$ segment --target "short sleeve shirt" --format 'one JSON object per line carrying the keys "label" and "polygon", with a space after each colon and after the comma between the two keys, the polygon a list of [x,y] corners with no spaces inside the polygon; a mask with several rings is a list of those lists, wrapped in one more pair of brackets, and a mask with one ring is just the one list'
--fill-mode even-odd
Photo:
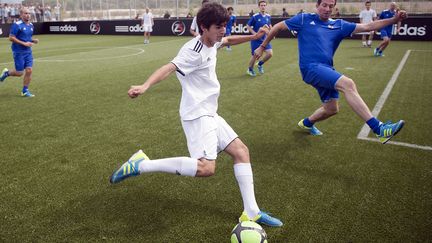
{"label": "short sleeve shirt", "polygon": [[333,66],[333,57],[341,41],[345,38],[351,35],[356,27],[356,24],[340,19],[335,20],[333,19],[329,19],[323,23],[318,15],[313,13],[302,13],[284,21],[289,30],[297,32],[298,39],[300,68],[305,67],[312,63],[318,63]]}
{"label": "short sleeve shirt", "polygon": [[217,50],[221,45],[223,43],[216,43],[213,47],[208,47],[202,43],[199,35],[189,41],[182,47],[177,55],[171,62],[177,67],[177,77],[182,87],[182,95],[180,105],[180,115],[182,120],[193,120],[202,116],[215,116],[217,113],[218,103],[218,99],[220,92],[220,84],[216,75],[216,58]]}

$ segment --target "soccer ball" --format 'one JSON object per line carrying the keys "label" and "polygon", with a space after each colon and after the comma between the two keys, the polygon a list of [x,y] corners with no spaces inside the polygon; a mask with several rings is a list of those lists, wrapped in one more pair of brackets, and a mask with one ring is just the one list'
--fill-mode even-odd
{"label": "soccer ball", "polygon": [[232,231],[231,238],[231,243],[267,243],[267,235],[263,228],[258,224],[254,222],[250,221],[244,221],[236,225]]}

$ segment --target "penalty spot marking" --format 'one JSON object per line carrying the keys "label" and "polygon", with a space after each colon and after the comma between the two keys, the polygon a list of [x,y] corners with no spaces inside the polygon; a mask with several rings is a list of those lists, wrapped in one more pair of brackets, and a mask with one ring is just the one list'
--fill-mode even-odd
{"label": "penalty spot marking", "polygon": [[[385,89],[381,95],[372,112],[372,116],[378,117],[378,116],[392,89],[410,54],[412,50],[407,50],[399,65],[393,74]],[[368,125],[365,123],[356,138],[363,140],[377,142],[381,142],[376,138],[369,138],[368,136],[370,129]],[[408,147],[417,149],[428,150],[432,151],[432,147],[428,146],[423,146],[415,144],[400,142],[389,141],[385,144],[390,144]],[[416,51],[422,51],[420,50],[413,50]]]}

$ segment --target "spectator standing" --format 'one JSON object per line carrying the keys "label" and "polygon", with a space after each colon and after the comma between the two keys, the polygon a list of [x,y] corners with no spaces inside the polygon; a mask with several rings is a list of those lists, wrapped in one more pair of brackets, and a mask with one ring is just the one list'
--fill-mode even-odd
{"label": "spectator standing", "polygon": [[282,15],[282,17],[286,18],[290,16],[289,15],[285,8],[281,9],[283,10]]}
{"label": "spectator standing", "polygon": [[145,12],[143,15],[142,19],[142,23],[144,30],[144,44],[149,44],[149,41],[150,35],[153,29],[154,24],[153,17],[152,13],[150,12],[149,8],[146,8]]}
{"label": "spectator standing", "polygon": [[55,19],[56,21],[60,21],[61,19],[61,5],[57,0],[57,3],[55,7],[54,8]]}
{"label": "spectator standing", "polygon": [[[372,9],[371,8],[371,2],[368,0],[365,3],[365,9],[361,11],[359,15],[361,25],[362,24],[367,24],[372,22],[376,20],[377,16],[376,11]],[[362,43],[363,47],[371,47],[372,39],[373,39],[374,31],[369,31],[371,32],[362,34]],[[366,43],[366,37],[369,36],[369,37]]]}

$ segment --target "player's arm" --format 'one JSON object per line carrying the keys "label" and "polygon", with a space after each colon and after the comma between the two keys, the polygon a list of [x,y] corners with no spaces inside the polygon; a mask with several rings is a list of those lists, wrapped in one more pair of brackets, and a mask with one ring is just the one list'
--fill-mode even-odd
{"label": "player's arm", "polygon": [[[13,35],[9,35],[9,40],[14,43],[19,44],[24,46],[29,47],[33,46],[33,42],[25,42],[20,40],[16,38],[17,37]],[[37,40],[36,38],[35,40]],[[37,43],[36,41],[35,43]]]}
{"label": "player's arm", "polygon": [[287,30],[288,28],[284,21],[281,21],[271,28],[271,30],[270,30],[262,44],[255,50],[255,56],[257,57],[261,57],[263,52],[265,48],[270,42],[272,40],[273,40],[276,35],[281,31]]}
{"label": "player's arm", "polygon": [[168,63],[157,70],[148,78],[144,84],[135,86],[131,86],[128,92],[129,97],[134,98],[135,98],[147,91],[149,88],[158,83],[166,78],[178,68],[172,63]]}
{"label": "player's arm", "polygon": [[269,31],[268,27],[269,26],[265,25],[257,32],[255,34],[249,35],[239,35],[229,36],[222,38],[222,43],[220,47],[231,45],[235,45],[239,44],[253,40],[256,40],[262,37],[263,35],[268,33]]}
{"label": "player's arm", "polygon": [[361,32],[366,32],[374,30],[378,30],[389,25],[397,23],[407,18],[407,13],[404,11],[399,11],[393,18],[385,19],[383,19],[366,24],[357,24],[355,30],[354,28],[353,34]]}
{"label": "player's arm", "polygon": [[256,33],[251,26],[247,25],[246,26],[246,27],[248,30],[252,35],[255,34],[256,34]]}

